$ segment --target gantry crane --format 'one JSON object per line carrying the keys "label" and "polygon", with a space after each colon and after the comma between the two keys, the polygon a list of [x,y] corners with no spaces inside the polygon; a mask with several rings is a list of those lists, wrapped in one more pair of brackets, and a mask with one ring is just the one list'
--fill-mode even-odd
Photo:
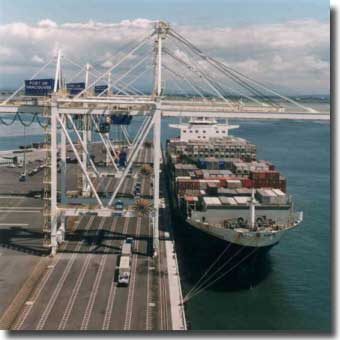
{"label": "gantry crane", "polygon": [[[56,60],[53,91],[42,96],[22,95],[23,85],[0,104],[0,113],[9,115],[32,114],[48,118],[46,147],[47,151],[47,161],[44,178],[45,192],[45,223],[46,241],[51,250],[51,255],[55,255],[58,249],[58,244],[64,240],[66,228],[65,223],[66,217],[93,214],[100,216],[111,216],[118,213],[128,217],[132,213],[127,209],[117,212],[114,205],[117,195],[149,133],[153,131],[153,206],[151,217],[153,228],[153,247],[156,255],[158,250],[159,208],[159,188],[161,153],[161,119],[168,117],[203,117],[221,119],[267,119],[330,120],[329,112],[318,112],[289,97],[285,96],[257,81],[231,68],[222,62],[207,55],[178,33],[167,22],[157,21],[151,32],[121,58],[103,73],[94,72],[89,63],[80,67],[85,74],[84,86],[74,93],[68,93],[63,77],[63,63],[71,60],[59,50]],[[122,168],[117,163],[117,152],[104,125],[122,114],[131,117],[141,116],[143,121],[134,137],[130,137],[127,130],[123,127],[124,138],[128,141],[128,153],[126,162]],[[117,180],[111,197],[105,199],[99,196],[94,179],[102,179],[110,174],[98,170],[92,158],[89,149],[91,145],[92,133],[90,127],[95,128],[106,151],[106,163]],[[80,167],[82,176],[82,196],[72,200],[66,196],[66,184],[67,168],[66,163],[67,145],[73,152]],[[152,60],[151,66],[145,65],[148,55],[136,62],[121,74],[113,76],[113,72],[149,43],[153,48],[149,56]],[[150,92],[146,93],[133,86],[134,82],[143,77],[150,70],[153,86]],[[166,90],[171,82],[184,95],[168,94]],[[60,168],[60,200],[57,196],[57,175]],[[36,79],[53,61],[49,62],[31,78]],[[143,64],[143,72],[136,75],[133,73]],[[180,45],[186,53],[178,53]],[[100,87],[101,82],[108,82],[105,86]],[[90,81],[91,73],[95,80]],[[77,202],[77,207],[70,204]],[[283,104],[288,102],[289,108]]]}

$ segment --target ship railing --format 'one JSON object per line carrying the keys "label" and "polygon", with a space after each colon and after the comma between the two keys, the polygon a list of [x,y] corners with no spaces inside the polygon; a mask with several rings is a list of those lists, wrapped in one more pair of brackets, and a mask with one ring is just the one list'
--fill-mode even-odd
{"label": "ship railing", "polygon": [[218,228],[229,229],[234,229],[241,228],[246,229],[250,231],[268,231],[268,229],[275,231],[283,230],[291,227],[294,223],[290,223],[290,221],[287,222],[289,223],[279,223],[281,224],[273,223],[264,223],[259,226],[259,225],[255,226],[255,228],[251,228],[253,227],[246,221],[245,223],[240,223],[234,222],[226,224],[225,221],[223,223],[213,224],[209,224],[211,225]]}

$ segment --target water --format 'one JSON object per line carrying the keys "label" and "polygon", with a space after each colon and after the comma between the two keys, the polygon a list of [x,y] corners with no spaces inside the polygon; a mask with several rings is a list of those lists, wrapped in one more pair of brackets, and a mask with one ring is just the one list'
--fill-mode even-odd
{"label": "water", "polygon": [[[285,234],[279,245],[272,248],[261,264],[265,275],[250,288],[228,288],[228,276],[225,287],[212,287],[188,302],[186,306],[188,319],[193,330],[270,330],[287,331],[291,330],[328,332],[331,326],[330,254],[330,123],[318,122],[276,121],[239,121],[240,129],[231,131],[235,135],[246,138],[257,145],[258,158],[272,161],[287,179],[288,191],[293,194],[296,208],[304,210],[304,222],[297,228]],[[16,148],[23,143],[23,137],[0,134],[0,149]],[[165,120],[162,127],[163,141],[170,136],[177,135],[176,131],[167,128]],[[183,275],[183,288],[186,293],[193,284],[185,278],[191,275]],[[42,137],[37,134],[26,138],[27,143],[34,141],[41,141]],[[178,238],[179,246],[190,248],[190,244]],[[185,266],[185,271],[190,271],[190,266]],[[135,124],[128,129],[135,131]],[[183,260],[179,264],[183,271]],[[188,258],[189,263],[195,258]]]}
{"label": "water", "polygon": [[[296,208],[304,211],[304,221],[301,226],[286,234],[278,245],[271,249],[261,264],[266,274],[252,288],[228,289],[228,278],[226,278],[225,289],[211,287],[188,302],[186,306],[188,318],[193,330],[272,330],[287,331],[292,330],[330,332],[331,309],[330,284],[330,124],[321,122],[263,121],[250,122],[242,121],[238,130],[234,130],[232,134],[246,138],[257,145],[259,159],[265,159],[274,163],[287,179],[289,192],[293,194]],[[191,275],[184,275],[183,286],[186,293],[194,284],[185,278]],[[184,265],[182,260],[181,270],[190,270],[189,265]],[[191,245],[179,244],[183,247]]]}

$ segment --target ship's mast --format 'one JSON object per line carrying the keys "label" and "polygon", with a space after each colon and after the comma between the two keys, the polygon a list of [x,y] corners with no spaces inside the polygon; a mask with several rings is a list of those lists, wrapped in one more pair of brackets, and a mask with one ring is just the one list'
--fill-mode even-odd
{"label": "ship's mast", "polygon": [[24,170],[23,172],[25,177],[26,175],[26,128],[24,125],[24,161],[23,159],[24,165]]}
{"label": "ship's mast", "polygon": [[250,202],[250,230],[254,230],[255,226],[255,194],[255,190],[253,187],[252,190]]}

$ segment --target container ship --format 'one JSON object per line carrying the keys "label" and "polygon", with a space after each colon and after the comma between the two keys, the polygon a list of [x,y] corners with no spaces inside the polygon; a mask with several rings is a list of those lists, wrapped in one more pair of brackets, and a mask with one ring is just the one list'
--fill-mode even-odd
{"label": "container ship", "polygon": [[236,125],[229,125],[228,121],[221,123],[213,119],[203,118],[194,118],[185,123],[169,124],[171,128],[179,129],[179,136],[167,140],[166,147],[166,170],[168,174],[169,185],[175,211],[186,221],[186,225],[237,247],[245,247],[251,250],[256,249],[267,250],[279,242],[284,233],[298,225],[303,219],[303,213],[294,210],[292,198],[286,191],[286,180],[270,161],[257,160],[255,145],[244,139],[230,135],[229,130],[240,127]]}

